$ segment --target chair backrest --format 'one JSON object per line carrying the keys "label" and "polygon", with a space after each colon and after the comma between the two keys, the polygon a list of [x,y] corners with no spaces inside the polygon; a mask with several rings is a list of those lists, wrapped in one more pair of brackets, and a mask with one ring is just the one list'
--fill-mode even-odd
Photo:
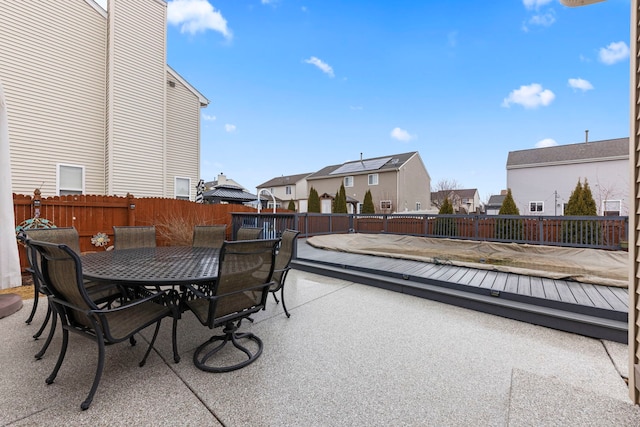
{"label": "chair backrest", "polygon": [[68,246],[78,254],[80,254],[79,235],[77,231],[74,227],[59,227],[57,228],[25,229],[25,233],[29,238],[34,240],[53,243],[64,244]]}
{"label": "chair backrest", "polygon": [[154,226],[113,226],[114,234],[114,250],[123,249],[151,247],[156,247],[156,231]]}
{"label": "chair backrest", "polygon": [[254,240],[259,239],[262,233],[262,228],[254,227],[240,227],[237,232],[236,239],[237,241],[242,240]]}
{"label": "chair backrest", "polygon": [[194,230],[192,246],[197,247],[221,248],[225,240],[226,232],[226,225],[195,225]]}
{"label": "chair backrest", "polygon": [[[279,240],[275,239],[268,240],[252,240],[225,242],[221,249],[219,261],[218,279],[215,286],[213,302],[215,306],[214,310],[215,324],[221,324],[233,319],[246,316],[261,309],[266,302],[267,297],[275,262],[275,251]],[[211,326],[214,319],[210,319]]]}
{"label": "chair backrest", "polygon": [[275,259],[275,266],[272,280],[281,285],[285,273],[288,268],[293,256],[297,236],[298,236],[300,232],[295,230],[285,230],[282,235],[280,246]]}
{"label": "chair backrest", "polygon": [[[78,254],[67,245],[27,239],[26,243],[28,248],[35,248],[39,254],[41,262],[36,265],[38,276],[42,278],[43,283],[55,298],[65,301],[82,310],[98,309],[94,302],[90,299],[83,284],[82,267]],[[58,311],[62,310],[70,322],[74,321],[86,327],[93,328],[92,323],[85,314],[77,310],[70,310],[61,305]]]}
{"label": "chair backrest", "polygon": [[[27,229],[23,230],[27,238],[33,240],[66,245],[76,253],[80,254],[79,237],[77,230],[73,227],[59,227],[57,228]],[[40,291],[49,294],[50,292],[43,284],[43,279],[41,275],[41,257],[38,251],[33,247],[26,246],[26,250],[27,260],[31,269],[34,285]]]}

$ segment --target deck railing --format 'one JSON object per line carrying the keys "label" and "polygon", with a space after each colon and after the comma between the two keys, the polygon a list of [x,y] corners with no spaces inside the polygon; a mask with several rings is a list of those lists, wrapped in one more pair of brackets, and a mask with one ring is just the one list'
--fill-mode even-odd
{"label": "deck railing", "polygon": [[628,217],[620,216],[591,216],[585,217],[551,216],[475,215],[445,215],[391,214],[369,215],[365,214],[265,213],[232,213],[233,236],[240,226],[255,226],[263,228],[263,237],[277,237],[287,228],[299,230],[301,237],[326,234],[355,232],[364,233],[385,233],[472,240],[477,240],[605,249],[614,250],[625,249],[628,235]]}

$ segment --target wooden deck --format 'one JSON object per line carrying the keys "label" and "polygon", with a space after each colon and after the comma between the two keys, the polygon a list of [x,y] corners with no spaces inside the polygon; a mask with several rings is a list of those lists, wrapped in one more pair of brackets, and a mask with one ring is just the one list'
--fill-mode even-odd
{"label": "wooden deck", "polygon": [[297,257],[292,263],[293,268],[317,273],[392,290],[557,329],[592,337],[626,343],[628,339],[628,289],[493,271],[454,266],[446,263],[438,264],[392,258],[347,253],[318,249],[308,245],[304,239],[298,241]]}

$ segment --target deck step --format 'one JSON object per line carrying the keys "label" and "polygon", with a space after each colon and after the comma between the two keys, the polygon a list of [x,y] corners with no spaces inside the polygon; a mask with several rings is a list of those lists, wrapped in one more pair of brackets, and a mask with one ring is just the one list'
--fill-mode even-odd
{"label": "deck step", "polygon": [[299,258],[292,261],[291,266],[299,270],[373,286],[500,316],[595,338],[627,343],[628,337],[628,324],[624,317],[625,313],[552,301],[505,292],[500,292],[469,286],[389,272],[305,258]]}

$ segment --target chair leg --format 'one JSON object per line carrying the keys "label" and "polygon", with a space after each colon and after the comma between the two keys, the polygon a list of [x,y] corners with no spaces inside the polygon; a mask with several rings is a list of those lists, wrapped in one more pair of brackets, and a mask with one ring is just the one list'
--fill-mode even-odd
{"label": "chair leg", "polygon": [[40,351],[33,356],[38,360],[42,358],[51,342],[53,338],[56,329],[57,321],[57,313],[49,307],[49,313],[48,313],[51,317],[51,324],[48,336],[45,342]]}
{"label": "chair leg", "polygon": [[282,305],[284,310],[287,317],[288,318],[290,318],[290,314],[287,309],[285,302],[284,295],[284,284],[281,288],[281,295]]}
{"label": "chair leg", "polygon": [[87,397],[81,404],[81,409],[84,410],[88,409],[92,401],[99,384],[103,370],[104,366],[105,358],[105,346],[104,339],[101,332],[98,328],[97,332],[98,356],[98,363],[93,383],[89,393]]}
{"label": "chair leg", "polygon": [[146,361],[147,358],[150,353],[151,349],[152,349],[158,334],[160,328],[161,320],[161,318],[156,324],[156,326],[153,337],[142,360],[139,362],[139,366],[142,367],[145,365]]}
{"label": "chair leg", "polygon": [[177,344],[177,331],[178,319],[175,315],[173,319],[172,336],[172,343],[174,356],[174,360],[175,364],[180,362],[180,357],[178,353]]}
{"label": "chair leg", "polygon": [[34,283],[34,300],[32,309],[30,314],[25,323],[30,324],[32,321],[36,313],[39,300],[39,292],[36,285]]}
{"label": "chair leg", "polygon": [[52,384],[54,381],[65,357],[68,344],[68,339],[69,333],[67,329],[63,327],[63,339],[59,356],[53,371],[50,375],[46,380],[46,384]]}
{"label": "chair leg", "polygon": [[135,346],[137,342],[134,336],[132,336],[129,338],[130,344],[131,346]]}
{"label": "chair leg", "polygon": [[42,334],[48,323],[49,322],[52,315],[52,310],[50,305],[48,305],[47,312],[44,320],[39,330],[33,336],[33,338],[37,340]]}
{"label": "chair leg", "polygon": [[[242,333],[236,334],[237,326],[233,324],[226,324],[224,330],[224,335],[213,336],[207,341],[198,347],[194,353],[193,357],[193,361],[196,367],[207,372],[216,372],[216,373],[233,371],[244,367],[252,363],[261,355],[263,348],[263,343],[258,337],[251,333]],[[207,361],[226,345],[229,341],[247,356],[246,360],[234,365],[220,367],[207,365]],[[239,339],[249,339],[258,345],[257,351],[253,354],[245,347],[239,343]],[[218,345],[202,356],[202,352],[214,341],[222,341]]]}
{"label": "chair leg", "polygon": [[276,295],[276,292],[278,291],[271,291],[271,293],[277,305],[279,302],[279,301]]}

